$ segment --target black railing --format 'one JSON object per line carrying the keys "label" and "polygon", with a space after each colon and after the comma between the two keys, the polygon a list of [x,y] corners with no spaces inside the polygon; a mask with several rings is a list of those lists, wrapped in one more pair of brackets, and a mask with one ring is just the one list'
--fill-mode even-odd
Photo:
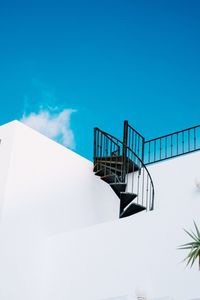
{"label": "black railing", "polygon": [[97,128],[95,128],[94,131],[94,163],[97,157],[98,158],[99,158],[111,156],[119,156],[121,153],[121,146],[118,141],[115,141],[107,135],[101,133],[103,132]]}
{"label": "black railing", "polygon": [[144,163],[145,165],[175,157],[196,151],[200,149],[200,125],[189,128],[169,134],[160,137],[145,141],[144,137],[128,124],[128,121],[124,121],[124,143],[128,145],[134,152]]}
{"label": "black railing", "polygon": [[144,144],[144,163],[149,164],[171,158],[190,153],[195,151],[200,150],[200,125],[192,127],[170,134],[165,135],[160,137],[145,141]]}
{"label": "black railing", "polygon": [[[118,157],[123,157],[123,149],[121,145],[121,142],[116,139],[113,138],[106,133],[97,128],[94,128],[94,165],[97,165],[98,162],[101,161],[105,160],[106,162],[106,167],[110,168],[111,170],[117,168],[115,167],[120,167],[116,165],[118,164]],[[120,171],[122,177],[123,170],[123,166],[121,163],[120,168]],[[96,171],[100,170],[102,164],[98,164],[98,166],[96,170]],[[107,173],[107,171],[105,167],[105,176]]]}
{"label": "black railing", "polygon": [[130,125],[127,120],[125,121],[124,122],[124,144],[125,144],[130,148],[131,148],[136,155],[143,161],[144,151],[144,142],[145,140],[143,136],[131,126]]}
{"label": "black railing", "polygon": [[132,201],[147,208],[145,210],[153,210],[154,206],[154,187],[152,179],[150,174],[147,168],[140,157],[134,152],[130,146],[111,135],[103,131],[98,128],[94,128],[94,164],[96,172],[100,171],[103,166],[104,175],[113,175],[113,183],[126,183],[126,192],[135,194],[138,196]]}
{"label": "black railing", "polygon": [[146,165],[172,158],[200,150],[200,125],[189,128],[146,141],[143,136],[139,133],[125,121],[124,124],[124,133],[123,142],[111,135],[97,128],[94,131],[94,164],[96,167],[96,171],[100,170],[103,165],[104,175],[113,175],[113,179],[115,183],[125,183],[127,192],[138,194],[134,201],[138,204],[145,206],[147,210],[152,210],[154,207],[154,187],[152,179]]}

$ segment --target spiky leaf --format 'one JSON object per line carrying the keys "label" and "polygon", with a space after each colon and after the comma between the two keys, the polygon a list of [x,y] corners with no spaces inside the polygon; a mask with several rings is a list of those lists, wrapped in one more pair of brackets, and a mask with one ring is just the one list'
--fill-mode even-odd
{"label": "spiky leaf", "polygon": [[184,260],[185,261],[187,261],[187,267],[189,264],[191,268],[198,257],[199,259],[199,269],[200,267],[200,232],[195,222],[194,221],[194,224],[196,232],[195,234],[193,231],[190,232],[184,229],[184,230],[192,239],[192,241],[188,243],[182,245],[178,247],[178,249],[183,250],[190,250],[188,254]]}

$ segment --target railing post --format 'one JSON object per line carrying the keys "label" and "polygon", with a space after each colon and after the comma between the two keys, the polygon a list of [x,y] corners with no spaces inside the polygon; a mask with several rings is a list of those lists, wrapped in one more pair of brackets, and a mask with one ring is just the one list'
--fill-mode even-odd
{"label": "railing post", "polygon": [[122,174],[122,178],[123,182],[125,182],[126,176],[126,169],[127,153],[127,149],[128,133],[128,122],[126,119],[124,122],[124,126],[123,141],[123,155],[122,159],[123,163]]}
{"label": "railing post", "polygon": [[142,141],[142,161],[144,164],[144,159],[145,145],[145,140],[143,136]]}
{"label": "railing post", "polygon": [[93,151],[94,155],[93,153],[94,156],[93,158],[94,164],[96,162],[97,152],[97,141],[96,137],[97,129],[95,126],[94,131],[94,146],[93,144],[94,150],[93,148],[94,152]]}

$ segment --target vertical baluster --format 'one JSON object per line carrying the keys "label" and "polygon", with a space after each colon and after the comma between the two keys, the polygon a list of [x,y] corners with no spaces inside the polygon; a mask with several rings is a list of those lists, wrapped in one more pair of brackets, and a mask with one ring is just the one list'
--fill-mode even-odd
{"label": "vertical baluster", "polygon": [[178,148],[178,141],[179,143],[178,138],[178,133],[176,134],[177,140],[176,138],[177,146],[177,153],[176,153],[178,156],[178,151],[179,153]]}
{"label": "vertical baluster", "polygon": [[190,153],[190,130],[188,130],[188,150]]}
{"label": "vertical baluster", "polygon": [[99,142],[99,130],[97,130],[97,157],[99,157],[100,152],[99,145],[100,147]]}
{"label": "vertical baluster", "polygon": [[[116,155],[115,160],[115,164],[112,166],[115,168],[115,172],[114,170],[116,176],[119,180],[120,181],[121,181],[121,177],[122,173],[120,171],[120,167],[117,163],[119,160],[120,155],[119,154],[118,142],[117,141],[117,146],[115,143]],[[112,174],[112,169],[111,172]]]}
{"label": "vertical baluster", "polygon": [[146,190],[146,211],[148,207],[148,199],[149,185],[149,177],[147,173],[147,177]]}
{"label": "vertical baluster", "polygon": [[[134,149],[135,154],[136,153],[136,149],[137,141],[137,136],[135,132],[134,133],[135,138]],[[135,160],[135,157],[134,158]]]}
{"label": "vertical baluster", "polygon": [[97,130],[98,129],[94,128],[94,156],[93,160],[94,158],[94,163],[95,163],[97,155],[97,140],[96,142],[97,136]]}
{"label": "vertical baluster", "polygon": [[142,160],[141,146],[142,146],[141,138],[139,135],[139,144],[138,155],[141,160]]}
{"label": "vertical baluster", "polygon": [[134,133],[135,132],[131,131],[131,146],[130,146],[133,151],[134,143]]}
{"label": "vertical baluster", "polygon": [[173,155],[173,135],[171,135],[171,158]]}
{"label": "vertical baluster", "polygon": [[[135,154],[136,150],[137,137],[135,133],[135,131],[133,134],[134,136],[134,140],[133,151]],[[133,156],[133,161],[136,162],[135,160],[136,158],[137,157]]]}
{"label": "vertical baluster", "polygon": [[[111,156],[111,154],[115,151],[115,147],[113,147],[114,145],[113,145],[113,141],[112,140],[110,141],[110,156]],[[108,170],[106,170],[106,173],[109,173],[110,174],[111,173],[111,162],[110,162],[110,165],[109,164],[110,168],[108,168]],[[108,171],[109,170],[109,172]],[[105,169],[106,169],[106,168]]]}
{"label": "vertical baluster", "polygon": [[98,152],[98,157],[101,157],[101,133],[99,132],[98,142],[99,148],[99,152],[98,150],[99,154]]}
{"label": "vertical baluster", "polygon": [[[134,163],[133,164],[131,176],[132,176],[131,180],[132,178],[131,182],[132,180],[131,185],[132,185],[131,188],[131,192],[134,193]],[[133,153],[131,151],[131,156],[133,163],[134,161]]]}
{"label": "vertical baluster", "polygon": [[101,132],[101,161],[103,157],[104,147],[103,148],[104,141],[104,136]]}
{"label": "vertical baluster", "polygon": [[145,140],[142,136],[142,151],[141,149],[142,153],[142,161],[144,164],[145,156],[145,152],[144,154],[145,150]]}
{"label": "vertical baluster", "polygon": [[[151,198],[152,196],[151,200],[152,198],[151,202],[152,200],[151,209],[152,211],[154,208],[154,189],[152,185],[152,195]],[[151,184],[152,184],[152,183],[151,182]]]}
{"label": "vertical baluster", "polygon": [[137,177],[138,182],[137,183],[137,203],[139,203],[140,197],[139,189],[140,179],[140,173],[141,165],[140,168],[137,172],[138,172]]}
{"label": "vertical baluster", "polygon": [[182,153],[184,153],[184,131],[182,131]]}
{"label": "vertical baluster", "polygon": [[194,150],[196,150],[196,128],[194,128]]}
{"label": "vertical baluster", "polygon": [[102,159],[102,148],[103,138],[101,133],[100,138],[100,156]]}
{"label": "vertical baluster", "polygon": [[154,140],[154,163],[156,160],[156,140]]}
{"label": "vertical baluster", "polygon": [[148,209],[151,210],[152,204],[152,186],[150,181],[149,195],[149,205]]}
{"label": "vertical baluster", "polygon": [[141,156],[139,156],[143,162],[143,151],[142,153],[143,145],[143,139],[144,138],[140,137],[139,151],[139,155]]}
{"label": "vertical baluster", "polygon": [[149,144],[148,157],[148,161],[150,164],[150,143],[152,142],[147,143]]}
{"label": "vertical baluster", "polygon": [[128,177],[129,172],[128,174],[129,170],[130,165],[129,167],[129,165],[130,161],[129,163],[130,152],[129,147],[126,152],[127,154],[127,156],[125,162],[126,163],[125,170],[125,182],[127,185],[128,187],[129,179],[129,175]]}
{"label": "vertical baluster", "polygon": [[[100,149],[99,148],[99,131],[97,128],[97,141],[96,139],[97,145],[97,151],[96,156],[97,158],[95,162],[97,162],[99,158]],[[98,171],[99,165],[98,163],[96,168]]]}
{"label": "vertical baluster", "polygon": [[127,146],[130,147],[131,141],[131,136],[130,131],[128,126],[127,131]]}
{"label": "vertical baluster", "polygon": [[165,137],[165,158],[167,158],[167,137]]}
{"label": "vertical baluster", "polygon": [[99,132],[97,128],[96,128],[95,132],[96,138],[96,148],[95,152],[97,153],[93,154],[96,156],[94,161],[94,165],[97,166],[96,169],[97,171],[98,167],[97,163],[98,151],[98,146],[99,148],[98,140],[98,136]]}
{"label": "vertical baluster", "polygon": [[[135,139],[134,152],[135,153],[137,154],[137,147],[138,137],[134,131]],[[138,164],[137,157],[134,156],[134,161],[137,165]]]}
{"label": "vertical baluster", "polygon": [[102,145],[102,157],[105,157],[105,135],[102,135],[103,142]]}
{"label": "vertical baluster", "polygon": [[[109,156],[108,153],[108,139],[106,137],[105,144],[105,156],[108,157]],[[111,154],[110,153],[110,155],[111,155]]]}
{"label": "vertical baluster", "polygon": [[144,175],[144,166],[142,169],[143,174],[142,177],[142,207],[144,203],[144,178],[145,180]]}
{"label": "vertical baluster", "polygon": [[[123,171],[124,173],[123,168],[123,162],[121,165],[121,170],[122,182],[123,180]],[[120,157],[124,156],[123,155],[123,145],[122,148],[120,150]],[[118,142],[117,143],[118,145]],[[121,152],[122,152],[122,153],[121,154]],[[120,169],[120,166],[119,167]]]}
{"label": "vertical baluster", "polygon": [[[113,160],[114,164],[112,164],[112,168],[113,168],[115,169],[110,169],[110,172],[108,173],[113,174],[115,175],[115,184],[117,181],[117,177],[118,179],[117,172],[117,166],[116,168],[117,163],[116,165],[117,159],[117,154],[118,153],[114,152],[115,153],[114,158],[114,162]],[[116,144],[114,144],[114,148],[116,152]]]}
{"label": "vertical baluster", "polygon": [[160,161],[162,156],[161,155],[162,148],[161,137],[160,140]]}
{"label": "vertical baluster", "polygon": [[[114,150],[116,154],[115,158],[114,159],[114,165],[113,163],[112,168],[113,168],[116,170],[114,171],[116,175],[117,173],[117,167],[118,155],[119,157],[117,150],[118,149],[116,143],[113,143],[113,139],[112,141]],[[110,169],[110,173],[112,173],[112,169]]]}

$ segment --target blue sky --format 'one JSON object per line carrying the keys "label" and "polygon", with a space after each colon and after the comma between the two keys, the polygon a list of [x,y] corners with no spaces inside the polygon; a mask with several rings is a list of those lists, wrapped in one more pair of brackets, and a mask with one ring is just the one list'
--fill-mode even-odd
{"label": "blue sky", "polygon": [[3,124],[14,119],[31,116],[44,115],[50,120],[56,114],[55,120],[59,119],[60,126],[64,126],[63,116],[66,115],[67,129],[74,135],[75,151],[88,158],[92,159],[93,133],[93,127],[97,126],[120,137],[122,130],[123,120],[128,119],[131,124],[147,138],[153,137],[195,125],[200,123],[200,1],[191,1],[153,1],[104,0],[98,1],[59,1],[21,1],[0,1],[0,96],[1,106],[0,123]]}

